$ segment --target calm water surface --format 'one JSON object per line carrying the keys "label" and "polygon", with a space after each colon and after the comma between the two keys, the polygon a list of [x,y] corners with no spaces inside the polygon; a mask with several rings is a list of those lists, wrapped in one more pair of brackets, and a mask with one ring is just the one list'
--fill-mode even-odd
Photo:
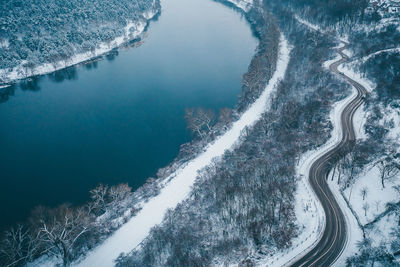
{"label": "calm water surface", "polygon": [[257,42],[252,35],[249,25],[239,13],[218,3],[208,0],[163,0],[161,17],[150,25],[147,36],[140,47],[122,50],[113,60],[104,59],[93,66],[80,66],[68,71],[70,79],[61,79],[66,72],[40,77],[34,90],[18,85],[14,95],[0,105],[0,200],[1,228],[16,222],[25,220],[31,208],[39,204],[54,206],[63,202],[82,203],[88,200],[88,190],[99,183],[112,184],[128,182],[134,189],[143,184],[147,177],[154,176],[157,169],[166,165],[177,155],[180,145],[190,140],[183,117],[185,108],[201,106],[216,109],[234,106],[241,88],[240,81],[249,64]]}

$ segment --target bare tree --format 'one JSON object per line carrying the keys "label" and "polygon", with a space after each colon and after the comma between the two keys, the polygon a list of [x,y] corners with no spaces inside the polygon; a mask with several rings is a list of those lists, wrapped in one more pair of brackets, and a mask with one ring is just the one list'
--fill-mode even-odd
{"label": "bare tree", "polygon": [[367,187],[363,187],[360,192],[360,193],[362,197],[364,201],[366,196],[367,196],[368,192],[368,188]]}
{"label": "bare tree", "polygon": [[126,183],[122,183],[124,184],[120,184],[110,187],[110,188],[108,192],[108,195],[110,199],[110,202],[113,203],[118,202],[124,199],[128,196],[131,191],[131,187]]}
{"label": "bare tree", "polygon": [[201,138],[203,138],[206,134],[206,133],[211,131],[214,121],[215,117],[215,114],[213,110],[206,110],[202,108],[198,108],[196,109],[192,108],[189,108],[185,109],[185,118],[188,126],[187,126],[192,132],[192,133],[196,134]]}
{"label": "bare tree", "polygon": [[96,212],[104,212],[106,208],[106,198],[108,191],[108,187],[107,185],[99,184],[98,186],[91,190],[90,191],[90,197],[92,201],[91,201],[88,206],[90,213],[93,209]]}
{"label": "bare tree", "polygon": [[228,108],[222,108],[219,113],[219,117],[218,118],[219,122],[223,125],[225,129],[232,123],[232,119],[233,115],[232,109]]}
{"label": "bare tree", "polygon": [[39,242],[44,248],[44,253],[49,253],[62,259],[64,266],[70,266],[77,243],[84,234],[88,232],[92,223],[92,219],[83,208],[78,208],[76,209],[72,208],[68,205],[65,204],[53,209],[41,207],[35,209],[31,218],[31,222],[38,237]]}
{"label": "bare tree", "polygon": [[202,121],[206,128],[208,132],[210,132],[212,127],[212,123],[214,122],[215,118],[215,113],[212,109],[206,110],[202,108],[198,108],[197,110],[197,114]]}
{"label": "bare tree", "polygon": [[368,203],[364,203],[362,207],[362,209],[364,210],[364,214],[365,218],[367,215],[367,211],[368,211],[370,206],[369,205]]}
{"label": "bare tree", "polygon": [[185,110],[185,117],[187,124],[187,128],[188,128],[193,132],[191,133],[196,134],[201,138],[205,135],[202,130],[203,125],[202,121],[197,118],[196,117],[194,108],[188,108],[186,109]]}
{"label": "bare tree", "polygon": [[4,264],[5,266],[9,266],[24,265],[27,261],[32,260],[39,247],[37,241],[37,236],[33,236],[27,227],[19,224],[17,226],[5,231],[4,237],[1,241],[0,246],[0,253],[1,257],[6,262],[0,261],[0,264]]}
{"label": "bare tree", "polygon": [[385,181],[390,179],[397,175],[399,173],[400,169],[400,165],[396,162],[390,157],[388,156],[381,160],[376,163],[375,166],[379,169],[382,188],[385,188]]}

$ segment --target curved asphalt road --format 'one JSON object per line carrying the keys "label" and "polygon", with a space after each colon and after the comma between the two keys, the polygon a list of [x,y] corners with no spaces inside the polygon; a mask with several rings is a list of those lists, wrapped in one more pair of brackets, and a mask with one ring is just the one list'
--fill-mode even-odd
{"label": "curved asphalt road", "polygon": [[346,242],[346,237],[347,233],[345,217],[338,204],[327,183],[327,177],[333,162],[341,156],[345,147],[355,141],[356,138],[353,126],[353,115],[363,102],[368,91],[363,86],[338,71],[337,67],[349,59],[342,51],[349,45],[346,42],[344,47],[339,49],[338,52],[342,58],[329,66],[330,70],[341,76],[357,89],[357,95],[344,109],[341,116],[342,139],[340,143],[315,161],[310,168],[309,177],[309,181],[311,185],[322,205],[326,216],[326,222],[323,234],[321,238],[313,249],[301,258],[295,262],[292,266],[329,266],[334,263],[341,253]]}

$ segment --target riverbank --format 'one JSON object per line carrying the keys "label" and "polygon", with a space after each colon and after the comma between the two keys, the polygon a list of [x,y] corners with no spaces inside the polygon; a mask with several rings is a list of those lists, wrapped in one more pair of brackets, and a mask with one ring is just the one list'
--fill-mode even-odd
{"label": "riverbank", "polygon": [[161,9],[156,9],[154,10],[143,13],[143,19],[136,22],[128,22],[127,26],[124,29],[124,34],[107,43],[102,43],[98,44],[95,50],[89,52],[77,54],[70,58],[60,61],[52,63],[45,63],[33,68],[27,68],[23,66],[27,63],[27,61],[21,62],[19,66],[15,67],[10,70],[6,69],[0,69],[0,85],[3,86],[24,79],[47,74],[86,62],[90,62],[94,58],[102,56],[119,47],[130,42],[141,39],[151,20],[155,19],[161,14]]}
{"label": "riverbank", "polygon": [[[128,222],[124,224],[80,262],[76,266],[107,266],[112,264],[120,254],[128,253],[132,250],[139,246],[149,233],[152,227],[162,222],[163,217],[169,209],[173,209],[189,195],[192,187],[197,179],[198,173],[209,165],[218,162],[226,151],[238,146],[241,141],[241,138],[261,116],[265,112],[273,92],[284,77],[289,59],[290,49],[285,39],[281,35],[280,39],[278,56],[276,66],[271,68],[275,70],[267,85],[262,92],[251,92],[256,99],[253,103],[240,103],[239,107],[250,105],[247,110],[243,111],[233,123],[230,129],[218,136],[208,137],[201,140],[183,145],[179,155],[169,166],[158,171],[158,180],[152,181],[155,194],[148,198],[140,207],[140,211],[131,218]],[[248,70],[255,70],[254,65]],[[246,12],[240,5],[238,8]],[[191,151],[185,154],[183,150]],[[272,51],[276,46],[271,46]],[[256,78],[255,83],[260,82]]]}
{"label": "riverbank", "polygon": [[175,207],[187,197],[190,192],[192,187],[196,180],[198,172],[213,162],[217,161],[226,151],[237,145],[244,129],[252,126],[261,116],[265,111],[271,95],[278,84],[284,77],[289,59],[290,50],[284,37],[281,37],[280,44],[279,58],[277,64],[277,69],[261,96],[242,115],[238,121],[234,122],[232,128],[219,138],[213,143],[207,146],[206,150],[184,167],[179,169],[171,175],[170,182],[161,190],[160,194],[148,201],[137,215],[119,229],[101,245],[93,251],[81,262],[76,266],[108,266],[112,265],[114,260],[122,253],[128,253],[137,247],[149,233],[152,227],[162,222],[163,217],[167,210]]}
{"label": "riverbank", "polygon": [[[62,141],[52,145],[50,149],[55,151],[63,160],[70,163],[66,167],[74,166],[81,176],[87,175],[84,169],[80,169],[73,162],[75,158],[86,161],[92,157],[83,156],[88,147],[93,141],[93,132],[100,133],[101,151],[100,155],[93,155],[96,166],[88,171],[98,173],[100,168],[112,165],[113,180],[105,180],[102,176],[93,183],[113,184],[120,182],[127,182],[136,189],[135,183],[143,185],[134,193],[129,192],[129,197],[137,200],[131,206],[122,204],[122,208],[118,205],[109,204],[105,213],[99,211],[88,214],[95,219],[89,231],[74,249],[75,255],[82,255],[89,249],[99,243],[138,211],[153,194],[152,189],[158,194],[158,188],[169,181],[165,179],[149,179],[147,183],[132,175],[121,175],[119,160],[120,151],[106,151],[108,145],[116,145],[130,151],[126,155],[122,150],[122,160],[128,162],[130,171],[137,173],[146,167],[142,162],[148,162],[147,154],[151,156],[150,160],[158,166],[166,166],[156,161],[161,148],[165,150],[165,145],[157,143],[159,139],[174,144],[177,149],[175,139],[170,141],[168,129],[171,125],[171,135],[176,136],[185,132],[183,113],[175,112],[171,113],[172,108],[161,109],[171,98],[175,99],[172,106],[203,106],[217,110],[224,107],[233,108],[237,100],[237,95],[240,91],[240,80],[248,65],[257,44],[256,38],[252,35],[249,25],[240,14],[212,1],[169,1],[164,5],[163,16],[151,26],[151,32],[142,45],[136,49],[124,50],[116,60],[107,60],[90,71],[86,67],[72,68],[77,71],[76,78],[58,82],[50,81],[52,76],[43,76],[40,82],[41,90],[34,93],[28,91],[16,90],[16,95],[1,107],[3,116],[11,118],[18,123],[25,124],[24,117],[16,119],[10,115],[22,108],[25,109],[32,102],[31,108],[21,113],[29,115],[31,123],[33,115],[37,113],[41,121],[47,113],[58,122],[63,122],[60,128],[63,132],[54,134],[54,126],[47,128],[45,135],[53,140],[59,136]],[[88,191],[96,185],[87,185],[91,177],[79,179],[74,175],[69,175],[68,182],[78,180],[79,185],[68,191],[66,185],[61,188],[67,195],[74,191],[74,197],[66,198],[77,201],[77,190],[84,190],[84,200],[79,202],[80,206],[70,206],[70,210],[86,208]],[[100,127],[92,128],[93,120],[83,120],[82,126],[85,134],[82,139],[72,138],[68,128],[72,128],[67,117],[75,114],[73,125],[82,118],[94,117],[97,125],[98,118],[102,118]],[[136,139],[135,135],[142,128],[148,137],[157,127],[150,127],[151,132],[146,132],[160,113],[160,136],[148,138],[151,144]],[[66,159],[68,155],[58,148],[61,143],[71,147],[71,140],[79,141],[80,147],[73,159]],[[161,77],[167,78],[171,91],[164,89],[154,75],[155,71]],[[133,142],[140,142],[145,145],[146,155],[137,153],[135,147],[128,146]],[[44,188],[39,191],[30,187],[30,191],[46,196],[57,191]],[[147,124],[135,124],[133,120],[123,121],[125,117],[143,117]],[[60,186],[65,172],[60,169],[60,175],[49,175]],[[151,92],[150,96],[140,103],[126,100],[142,100],[141,94]],[[142,83],[135,83],[143,72],[150,70]],[[34,134],[29,134],[28,146],[33,142],[38,143]],[[180,60],[174,55],[183,55],[190,55],[189,60]],[[208,12],[208,21],[204,24],[204,18],[199,10]],[[194,23],[180,27],[183,18]],[[121,136],[121,131],[129,125],[127,137]],[[47,162],[48,169],[55,165],[44,159],[42,154],[41,162]],[[119,138],[116,143],[109,139],[112,133]],[[45,205],[53,208],[58,203],[54,204],[38,200]],[[208,97],[213,100],[198,101],[199,96]],[[188,70],[187,66],[195,61],[196,68]],[[121,97],[115,98],[122,86],[124,93]],[[53,110],[45,113],[41,112],[41,105],[46,105],[46,110]],[[140,159],[142,166],[136,167],[134,160]],[[168,117],[169,114],[179,118],[179,122]],[[63,110],[62,116],[56,116],[58,109]],[[215,24],[214,30],[209,30],[209,23]],[[202,35],[196,40],[199,32],[207,34],[206,38]],[[120,61],[134,63],[121,66]],[[128,145],[120,144],[121,140],[128,140]],[[176,165],[187,164],[186,158]],[[168,60],[173,64],[170,68],[165,65]],[[139,60],[131,55],[136,53],[140,55]],[[122,216],[114,218],[113,211]],[[74,127],[73,132],[79,132],[80,128]],[[153,85],[162,88],[154,91]],[[46,95],[53,96],[46,102]],[[193,153],[190,157],[197,155],[200,151]],[[190,75],[191,79],[181,79]],[[5,137],[12,136],[2,132]],[[24,163],[25,170],[30,168]],[[150,105],[153,99],[156,105]],[[111,160],[105,160],[110,154]],[[18,105],[22,100],[25,105]],[[139,98],[135,92],[140,91]],[[166,173],[160,177],[167,178]],[[207,69],[201,70],[210,63]],[[44,134],[38,129],[41,137]],[[191,75],[195,72],[199,77]],[[150,86],[142,87],[150,82]],[[166,28],[175,30],[169,32]],[[81,110],[81,104],[86,108]],[[108,124],[108,118],[113,120]],[[103,116],[103,109],[107,116]],[[49,121],[46,115],[45,122]],[[92,81],[94,86],[90,87]],[[210,56],[208,60],[206,54]]]}

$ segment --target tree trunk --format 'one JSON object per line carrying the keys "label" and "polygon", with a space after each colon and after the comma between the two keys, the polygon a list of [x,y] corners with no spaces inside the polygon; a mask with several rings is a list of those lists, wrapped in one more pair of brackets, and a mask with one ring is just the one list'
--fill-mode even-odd
{"label": "tree trunk", "polygon": [[337,166],[337,164],[335,164],[333,168],[332,173],[331,181],[335,180],[334,179],[335,174]]}
{"label": "tree trunk", "polygon": [[63,250],[63,263],[64,267],[70,267],[69,255],[68,250],[65,245],[66,244],[62,244]]}

